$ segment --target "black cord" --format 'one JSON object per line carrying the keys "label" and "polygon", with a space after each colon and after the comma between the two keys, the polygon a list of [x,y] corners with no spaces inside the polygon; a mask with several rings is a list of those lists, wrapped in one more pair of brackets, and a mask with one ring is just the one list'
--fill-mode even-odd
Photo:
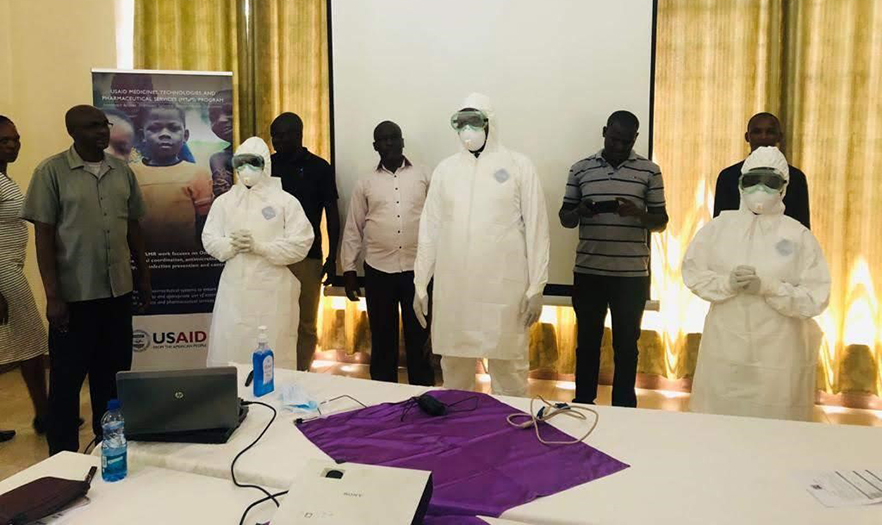
{"label": "black cord", "polygon": [[406,416],[410,411],[413,407],[417,405],[417,397],[411,397],[402,404],[402,406],[404,409],[400,418],[400,422],[403,422]]}
{"label": "black cord", "polygon": [[86,446],[83,452],[84,456],[90,454],[90,447],[97,446],[98,442],[98,436],[95,436]]}
{"label": "black cord", "polygon": [[[470,412],[476,410],[479,404],[479,400],[478,396],[471,396],[449,404],[439,401],[437,402],[445,407],[445,411],[444,415],[459,413]],[[403,422],[406,416],[411,410],[413,407],[418,405],[418,396],[413,396],[401,404],[404,409],[399,421]],[[474,406],[470,408],[461,410],[450,410],[451,408],[467,401],[475,401]],[[428,395],[428,391],[427,393],[422,395]]]}
{"label": "black cord", "polygon": [[473,396],[471,397],[465,398],[461,400],[448,405],[447,404],[447,408],[449,409],[457,405],[466,401],[474,400],[475,402],[474,406],[468,409],[459,410],[450,412],[448,413],[455,413],[470,412],[476,410],[479,404],[479,400],[478,396]]}
{"label": "black cord", "polygon": [[273,494],[258,500],[249,505],[245,510],[240,520],[239,525],[244,525],[244,522],[247,515],[253,508],[271,499],[275,500],[276,497],[287,495],[288,490]]}
{"label": "black cord", "polygon": [[258,490],[264,493],[268,497],[265,499],[272,499],[276,506],[281,506],[275,496],[265,489],[257,485],[240,483],[236,478],[235,471],[235,466],[240,457],[258,443],[268,430],[276,418],[277,414],[277,410],[270,405],[262,402],[254,401],[243,401],[243,405],[259,405],[270,409],[273,413],[272,418],[257,438],[253,442],[240,452],[237,455],[232,462],[231,467],[231,477],[234,484],[240,488],[249,488]]}

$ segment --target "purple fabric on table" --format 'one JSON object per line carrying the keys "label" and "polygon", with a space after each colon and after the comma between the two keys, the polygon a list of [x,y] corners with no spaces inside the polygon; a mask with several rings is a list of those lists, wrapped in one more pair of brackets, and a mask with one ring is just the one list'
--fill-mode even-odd
{"label": "purple fabric on table", "polygon": [[[386,403],[303,423],[298,427],[309,440],[336,461],[426,470],[433,472],[434,490],[428,513],[435,518],[426,522],[441,524],[444,516],[499,516],[506,510],[623,470],[627,465],[583,443],[571,445],[544,445],[537,440],[533,429],[519,429],[507,424],[506,416],[522,412],[485,394],[453,390],[434,390],[431,395],[451,407],[446,416],[435,417],[427,415],[411,402]],[[545,423],[540,428],[544,440],[565,440],[573,438]]]}

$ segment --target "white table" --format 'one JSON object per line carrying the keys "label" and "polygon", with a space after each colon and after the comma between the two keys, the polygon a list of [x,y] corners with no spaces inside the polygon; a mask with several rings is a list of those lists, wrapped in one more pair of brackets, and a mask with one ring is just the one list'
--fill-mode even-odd
{"label": "white table", "polygon": [[[571,525],[580,524],[715,524],[774,523],[876,525],[882,524],[882,506],[828,510],[815,501],[793,476],[803,471],[858,467],[873,468],[882,465],[882,431],[878,428],[778,421],[599,406],[600,422],[587,443],[632,466],[626,470],[507,511],[500,517],[531,524]],[[270,418],[270,410],[253,405],[247,419],[226,445],[129,443],[130,465],[148,465],[228,479],[231,459],[257,436]],[[306,439],[292,423],[294,416],[282,413],[258,445],[242,457],[236,467],[240,481],[287,488],[308,458],[329,458]],[[368,405],[405,400],[428,389],[320,374],[276,370],[276,388],[295,381],[319,401],[347,393]],[[574,436],[585,428],[569,418],[556,418],[553,425]],[[498,397],[501,401],[527,412],[529,399]],[[325,407],[335,411],[358,407],[343,399]],[[251,400],[250,389],[240,387],[240,396]],[[247,368],[240,368],[242,385]],[[260,400],[273,402],[273,396],[265,396]]]}
{"label": "white table", "polygon": [[[56,523],[66,525],[84,524],[95,525],[109,524],[152,525],[158,523],[188,525],[205,523],[237,524],[244,510],[253,502],[263,497],[257,490],[237,488],[230,482],[219,479],[152,467],[131,467],[125,479],[114,483],[105,483],[100,476],[100,458],[67,452],[62,452],[0,482],[0,494],[4,493],[41,477],[47,476],[79,480],[84,479],[90,468],[95,465],[99,470],[92,482],[88,497],[89,505],[66,512]],[[273,502],[265,502],[249,512],[247,522],[268,521],[277,510]]]}

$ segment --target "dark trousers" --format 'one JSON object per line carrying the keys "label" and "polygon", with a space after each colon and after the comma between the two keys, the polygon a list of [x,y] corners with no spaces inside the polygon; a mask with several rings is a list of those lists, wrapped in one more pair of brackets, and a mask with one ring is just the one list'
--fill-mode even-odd
{"label": "dark trousers", "polygon": [[370,371],[372,379],[381,381],[398,382],[399,340],[399,306],[402,313],[408,377],[409,384],[429,386],[434,386],[434,372],[426,345],[429,332],[420,325],[413,310],[415,290],[413,281],[415,276],[412,271],[391,274],[379,271],[365,264],[365,293],[372,340]]}
{"label": "dark trousers", "polygon": [[577,319],[576,382],[576,402],[592,403],[596,400],[604,321],[609,307],[612,318],[612,339],[614,354],[614,374],[612,396],[612,406],[637,407],[635,385],[638,357],[638,341],[641,331],[641,322],[647,298],[648,277],[615,277],[576,273],[574,277],[573,304]]}
{"label": "dark trousers", "polygon": [[90,387],[93,433],[100,438],[102,434],[100,420],[106,410],[107,402],[117,396],[116,372],[131,369],[132,357],[132,298],[130,293],[121,297],[69,303],[69,326],[66,332],[50,329],[49,340],[50,371],[49,390],[49,426],[47,434],[50,455],[66,450],[76,452],[79,448],[79,413],[80,393],[84,379],[88,374]]}

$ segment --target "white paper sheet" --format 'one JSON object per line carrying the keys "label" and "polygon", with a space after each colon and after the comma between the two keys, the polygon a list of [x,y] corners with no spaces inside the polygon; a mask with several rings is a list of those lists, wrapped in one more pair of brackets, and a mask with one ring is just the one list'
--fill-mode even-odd
{"label": "white paper sheet", "polygon": [[821,503],[830,508],[869,505],[882,503],[882,469],[865,470],[842,470],[810,473],[806,476],[807,490]]}

